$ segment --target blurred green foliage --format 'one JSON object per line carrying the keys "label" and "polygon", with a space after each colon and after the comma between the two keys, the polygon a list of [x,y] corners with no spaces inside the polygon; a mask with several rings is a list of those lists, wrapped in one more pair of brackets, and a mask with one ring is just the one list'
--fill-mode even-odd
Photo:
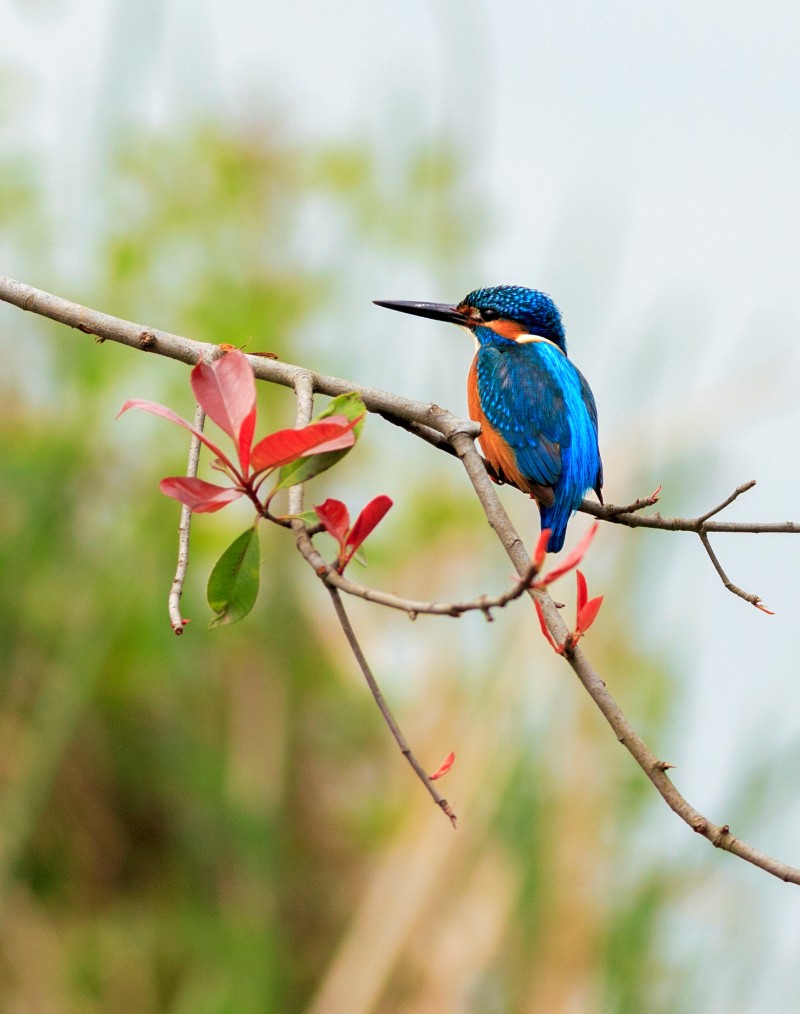
{"label": "blurred green foliage", "polygon": [[[435,765],[452,746],[459,757],[447,790],[464,822],[457,837],[410,777],[359,681],[321,591],[280,531],[264,532],[262,594],[254,613],[237,629],[208,631],[204,589],[211,563],[246,521],[197,517],[184,608],[194,621],[180,639],[171,633],[165,609],[176,549],[176,506],[158,493],[157,478],[180,469],[186,442],[159,420],[111,423],[124,398],[141,395],[191,413],[186,368],[75,334],[0,307],[6,372],[1,381],[0,720],[5,748],[0,773],[0,1005],[17,1010],[223,1012],[396,1010],[557,1011],[576,994],[592,998],[584,1010],[646,1010],[647,983],[659,974],[660,907],[682,890],[677,874],[628,869],[633,844],[623,837],[653,803],[640,773],[609,748],[609,737],[519,609],[488,628],[479,617],[417,625],[352,603],[355,621],[421,756]],[[129,135],[103,180],[81,300],[113,313],[207,341],[241,344],[304,362],[295,335],[314,312],[343,287],[349,252],[438,263],[468,256],[455,155],[427,146],[387,173],[357,145],[307,150],[245,128],[224,131],[210,124],[180,136]],[[443,595],[508,578],[471,498],[442,485],[438,460],[416,474],[400,507],[369,548],[371,581]],[[592,652],[620,676],[638,722],[652,733],[669,717],[663,663],[645,658],[630,644],[610,598],[592,634]],[[44,196],[36,176],[10,164],[0,218],[39,266],[35,281],[60,289],[58,268],[46,254]],[[261,430],[292,423],[291,395],[264,387],[259,393]],[[372,418],[350,464],[382,437]],[[619,561],[619,579],[636,582],[636,561]],[[372,473],[368,495],[380,492],[381,473]]]}

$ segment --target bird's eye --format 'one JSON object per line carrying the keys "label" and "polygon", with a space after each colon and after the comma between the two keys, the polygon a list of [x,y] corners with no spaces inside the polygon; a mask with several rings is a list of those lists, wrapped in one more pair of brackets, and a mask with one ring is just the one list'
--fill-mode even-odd
{"label": "bird's eye", "polygon": [[491,321],[498,319],[500,315],[498,311],[494,309],[489,308],[485,308],[480,310],[481,317],[484,322]]}

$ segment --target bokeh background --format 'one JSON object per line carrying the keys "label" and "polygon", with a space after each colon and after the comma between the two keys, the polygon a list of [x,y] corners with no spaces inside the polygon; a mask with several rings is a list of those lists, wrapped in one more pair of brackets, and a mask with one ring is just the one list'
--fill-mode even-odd
{"label": "bokeh background", "polygon": [[[191,414],[186,367],[114,347],[0,305],[0,1003],[10,1012],[462,1012],[795,1011],[800,1008],[798,892],[706,844],[667,811],[519,602],[495,621],[407,619],[352,602],[352,620],[409,737],[430,769],[452,748],[458,761],[443,785],[461,820],[456,834],[418,786],[381,724],[320,588],[279,531],[264,539],[262,594],[254,614],[237,628],[208,631],[204,587],[213,560],[247,522],[235,509],[195,520],[185,636],[173,637],[164,608],[174,566],[177,513],[156,482],[184,466],[185,439],[156,419],[113,416],[125,397],[149,397]],[[372,298],[456,299],[477,285],[511,282],[547,289],[563,309],[573,357],[592,383],[600,409],[608,500],[624,503],[662,484],[665,514],[702,513],[750,477],[760,484],[726,513],[745,520],[800,520],[798,364],[800,248],[800,15],[793,4],[693,3],[347,2],[0,0],[0,271],[111,313],[208,341],[235,343],[462,411],[470,345],[461,332],[373,308]],[[797,678],[800,541],[791,536],[719,536],[714,542],[731,577],[777,611],[769,618],[726,592],[694,538],[604,527],[585,565],[591,592],[607,599],[586,647],[618,700],[696,807],[769,853],[800,864],[800,709]],[[397,504],[369,544],[367,581],[414,595],[459,598],[506,587],[510,572],[456,463],[373,417],[356,452],[308,491],[313,503],[335,494],[357,507],[381,491]],[[260,390],[261,427],[292,424],[291,395]],[[512,489],[500,494],[529,542],[537,531],[532,506]]]}

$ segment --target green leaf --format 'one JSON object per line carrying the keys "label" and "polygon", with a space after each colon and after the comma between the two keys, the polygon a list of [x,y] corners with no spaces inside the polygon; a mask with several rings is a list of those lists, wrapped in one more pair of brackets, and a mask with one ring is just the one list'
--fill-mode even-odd
{"label": "green leaf", "polygon": [[311,509],[298,514],[286,515],[284,517],[289,520],[301,520],[305,526],[313,529],[319,525],[319,518],[315,510]]}
{"label": "green leaf", "polygon": [[218,614],[210,623],[211,628],[240,621],[252,610],[258,594],[260,575],[260,553],[257,529],[254,525],[237,538],[222,555],[212,570],[207,587],[207,596],[210,607]]}
{"label": "green leaf", "polygon": [[[298,459],[281,468],[275,490],[286,488],[306,481],[331,467],[347,454],[350,448],[337,451],[331,451]],[[366,415],[366,408],[360,396],[354,391],[335,397],[325,409],[313,421],[318,422],[332,415],[343,415],[350,420],[358,420],[353,430],[357,442],[363,428]]]}

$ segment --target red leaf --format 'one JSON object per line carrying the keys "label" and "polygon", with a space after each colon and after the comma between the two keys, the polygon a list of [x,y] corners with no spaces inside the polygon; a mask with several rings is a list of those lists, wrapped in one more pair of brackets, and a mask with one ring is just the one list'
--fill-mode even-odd
{"label": "red leaf", "polygon": [[322,504],[314,508],[319,519],[326,531],[339,542],[340,552],[344,552],[345,544],[349,528],[349,513],[345,504],[338,500],[329,498]]}
{"label": "red leaf", "polygon": [[586,602],[578,613],[576,623],[576,631],[578,635],[585,634],[593,623],[598,613],[603,602],[603,595]]}
{"label": "red leaf", "polygon": [[454,752],[451,752],[443,761],[433,774],[429,776],[430,780],[433,781],[438,779],[445,775],[451,768],[454,762],[455,758]]}
{"label": "red leaf", "polygon": [[577,588],[577,598],[576,615],[580,615],[581,611],[586,604],[588,597],[588,587],[585,577],[580,570],[576,570]]}
{"label": "red leaf", "polygon": [[367,504],[359,515],[347,538],[347,548],[351,557],[363,542],[379,523],[394,503],[387,495],[379,495]]}
{"label": "red leaf", "polygon": [[[191,385],[197,401],[211,419],[231,437],[239,450],[242,469],[246,471],[247,452],[242,456],[240,434],[245,423],[255,408],[256,391],[253,371],[245,355],[238,350],[233,349],[211,363],[200,361],[191,372]],[[250,428],[250,442],[254,431]]]}
{"label": "red leaf", "polygon": [[356,438],[353,429],[358,423],[363,416],[360,416],[351,422],[345,415],[333,415],[325,418],[324,424],[333,423],[337,423],[345,427],[340,436],[334,438],[314,447],[313,451],[315,455],[332,451],[342,450],[353,446]]}
{"label": "red leaf", "polygon": [[201,479],[183,476],[176,476],[163,479],[160,484],[161,491],[166,495],[175,499],[186,505],[195,513],[212,513],[218,511],[242,495],[242,491],[232,487],[224,487],[209,483]]}
{"label": "red leaf", "polygon": [[210,440],[199,430],[193,425],[166,407],[154,402],[138,399],[132,399],[125,402],[117,415],[117,419],[129,409],[136,408],[147,411],[176,423],[189,431],[199,438],[228,468],[235,472],[235,467],[228,457]]}
{"label": "red leaf", "polygon": [[533,562],[538,572],[544,562],[547,550],[547,546],[552,529],[543,529],[540,534],[534,554],[533,558]]}
{"label": "red leaf", "polygon": [[[355,422],[330,422],[326,420],[298,429],[286,429],[277,431],[263,438],[252,450],[251,466],[254,473],[282,466],[312,452],[317,453],[320,447],[336,441],[338,446],[351,446],[355,439],[352,432]],[[339,440],[347,440],[347,442],[339,445]]]}
{"label": "red leaf", "polygon": [[534,585],[535,588],[544,588],[580,563],[585,555],[599,527],[599,523],[595,522],[586,534],[557,566]]}
{"label": "red leaf", "polygon": [[241,468],[243,475],[247,475],[249,471],[253,439],[256,422],[256,406],[254,405],[251,411],[243,421],[240,428],[237,449]]}
{"label": "red leaf", "polygon": [[556,652],[560,652],[559,646],[550,632],[547,626],[543,610],[541,604],[537,598],[534,598],[534,603],[539,620],[542,632],[550,645]]}

